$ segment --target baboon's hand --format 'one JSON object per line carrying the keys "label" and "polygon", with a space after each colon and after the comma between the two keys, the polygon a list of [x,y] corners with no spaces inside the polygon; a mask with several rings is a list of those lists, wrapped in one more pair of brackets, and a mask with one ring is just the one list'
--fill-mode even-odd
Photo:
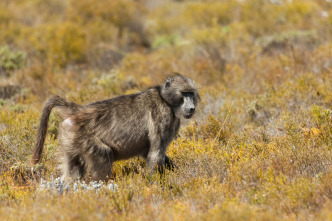
{"label": "baboon's hand", "polygon": [[167,169],[173,171],[174,171],[175,167],[176,169],[177,167],[171,159],[170,160],[168,156],[165,156],[165,162],[163,163],[158,163],[157,166],[158,171],[160,174],[164,174],[165,173],[165,169]]}
{"label": "baboon's hand", "polygon": [[165,158],[165,165],[166,169],[168,169],[172,171],[174,171],[175,167],[176,169],[177,167],[173,161],[167,156]]}

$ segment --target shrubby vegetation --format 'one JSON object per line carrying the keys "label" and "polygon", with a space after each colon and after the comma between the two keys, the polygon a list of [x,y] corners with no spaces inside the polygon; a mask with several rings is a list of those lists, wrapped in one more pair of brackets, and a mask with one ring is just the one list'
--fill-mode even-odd
{"label": "shrubby vegetation", "polygon": [[[0,91],[8,85],[21,88],[13,98],[0,100],[0,220],[48,219],[75,220],[115,219],[124,220],[292,220],[331,219],[332,197],[332,2],[321,0],[268,1],[264,0],[199,1],[111,0],[100,1],[84,0],[13,0],[0,2]],[[51,115],[42,163],[31,170],[28,162],[33,148],[40,110],[45,99],[53,94],[58,94],[76,102],[84,104],[122,94],[129,94],[161,82],[174,70],[194,78],[199,85],[202,99],[196,118],[191,122],[186,122],[178,137],[171,145],[168,152],[178,166],[177,171],[167,171],[164,177],[148,176],[144,162],[140,158],[114,163],[114,181],[119,188],[115,192],[105,189],[98,191],[81,191],[65,194],[61,196],[37,189],[41,178],[48,180],[58,176],[56,156],[58,117]]]}
{"label": "shrubby vegetation", "polygon": [[11,51],[8,46],[3,46],[5,47],[0,48],[0,73],[15,70],[22,68],[23,68],[24,64],[25,54],[21,51]]}

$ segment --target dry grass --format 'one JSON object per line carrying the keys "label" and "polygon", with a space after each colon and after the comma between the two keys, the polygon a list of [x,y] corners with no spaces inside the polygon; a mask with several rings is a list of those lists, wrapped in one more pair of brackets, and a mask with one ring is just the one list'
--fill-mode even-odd
{"label": "dry grass", "polygon": [[[332,4],[325,0],[288,1],[278,4],[260,0],[235,1],[176,1],[166,4],[162,1],[131,1],[109,0],[99,3],[89,0],[76,1],[52,0],[24,0],[20,1],[1,1],[0,7],[0,39],[0,48],[7,48],[0,59],[0,78],[4,85],[15,85],[21,88],[8,99],[0,99],[0,220],[228,220],[332,220]],[[178,71],[195,79],[199,86],[202,98],[198,113],[193,121],[185,123],[178,137],[169,147],[168,154],[176,162],[178,169],[166,173],[164,177],[149,174],[143,161],[137,158],[114,163],[114,182],[118,187],[117,191],[108,190],[71,192],[60,195],[38,190],[40,178],[48,180],[59,175],[56,158],[58,118],[52,114],[47,139],[41,164],[32,169],[27,163],[32,151],[40,111],[43,101],[52,94],[58,94],[76,102],[84,104],[118,95],[131,93],[161,82],[171,71]],[[24,54],[18,58],[17,53]]]}

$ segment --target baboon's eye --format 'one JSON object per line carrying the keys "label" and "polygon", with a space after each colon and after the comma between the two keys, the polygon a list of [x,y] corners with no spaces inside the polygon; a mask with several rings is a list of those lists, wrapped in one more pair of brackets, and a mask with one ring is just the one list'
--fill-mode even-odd
{"label": "baboon's eye", "polygon": [[195,96],[195,93],[193,92],[182,92],[182,95],[186,97],[191,97]]}

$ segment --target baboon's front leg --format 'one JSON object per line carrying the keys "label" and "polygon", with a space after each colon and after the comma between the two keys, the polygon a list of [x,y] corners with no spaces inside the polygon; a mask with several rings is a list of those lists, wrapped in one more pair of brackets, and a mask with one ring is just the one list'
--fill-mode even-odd
{"label": "baboon's front leg", "polygon": [[157,165],[158,172],[163,173],[165,164],[165,157],[163,155],[165,154],[163,154],[158,151],[150,151],[147,157],[147,162],[149,170],[153,171],[154,170],[156,165]]}
{"label": "baboon's front leg", "polygon": [[172,160],[163,152],[165,151],[159,152],[161,151],[152,152],[150,151],[147,158],[148,164],[149,169],[152,170],[154,169],[155,165],[157,165],[158,172],[161,174],[163,174],[165,169],[166,167],[166,169],[174,171],[174,170],[176,167],[176,166]]}
{"label": "baboon's front leg", "polygon": [[151,144],[149,152],[146,159],[148,164],[148,167],[151,171],[154,170],[155,166],[157,165],[158,170],[160,173],[164,173],[165,159],[166,154],[165,156],[166,147],[160,139],[156,139],[150,141]]}
{"label": "baboon's front leg", "polygon": [[174,164],[166,155],[166,150],[171,141],[174,136],[175,131],[174,130],[172,122],[172,119],[168,119],[165,115],[163,119],[163,124],[160,124],[160,121],[156,122],[150,126],[149,131],[150,146],[149,151],[147,157],[148,166],[150,170],[154,169],[155,165],[157,165],[158,171],[159,173],[163,174],[166,167],[167,168],[171,168],[175,165]]}

